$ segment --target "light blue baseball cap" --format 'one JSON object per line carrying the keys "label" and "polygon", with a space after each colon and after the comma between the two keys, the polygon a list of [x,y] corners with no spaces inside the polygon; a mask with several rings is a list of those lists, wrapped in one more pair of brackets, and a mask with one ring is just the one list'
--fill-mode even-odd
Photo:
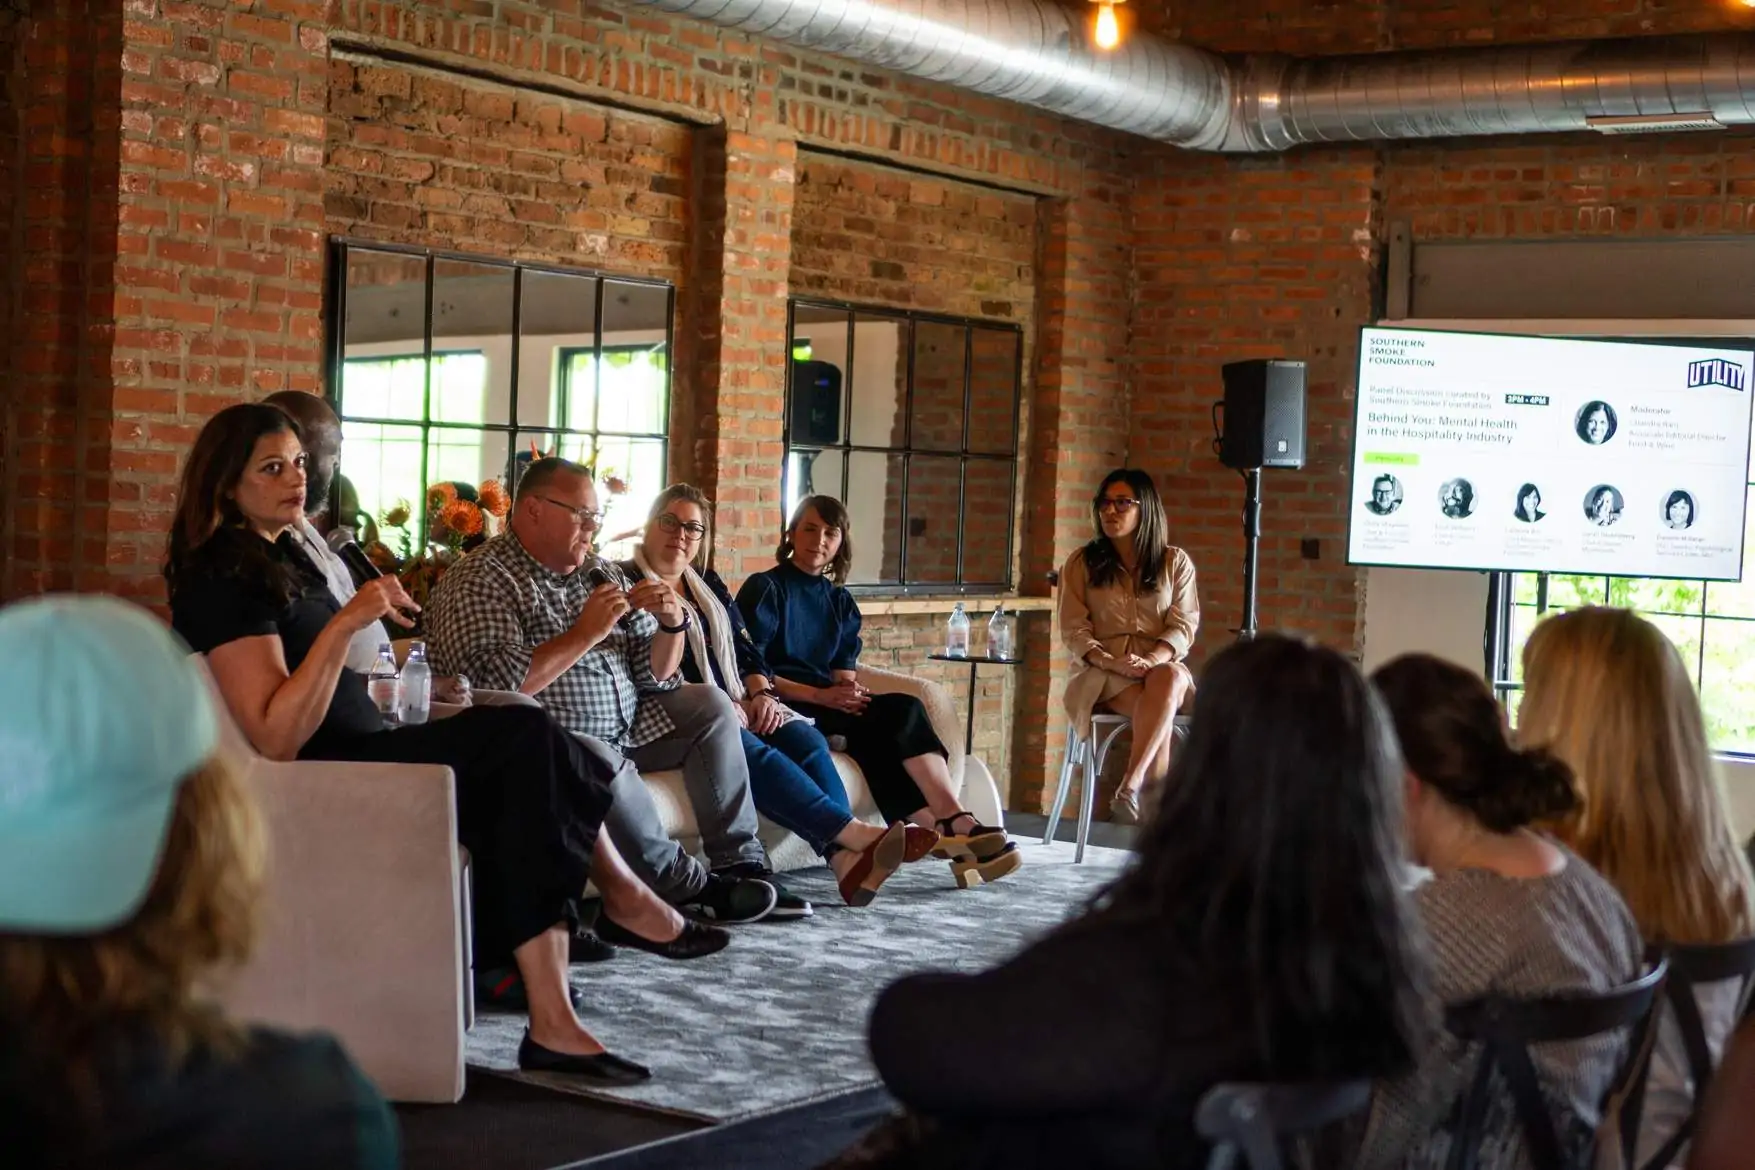
{"label": "light blue baseball cap", "polygon": [[0,931],[46,934],[83,934],[105,930],[131,918],[150,890],[181,781],[215,753],[219,731],[208,688],[175,635],[148,611],[111,597],[61,595],[29,600],[0,609]]}

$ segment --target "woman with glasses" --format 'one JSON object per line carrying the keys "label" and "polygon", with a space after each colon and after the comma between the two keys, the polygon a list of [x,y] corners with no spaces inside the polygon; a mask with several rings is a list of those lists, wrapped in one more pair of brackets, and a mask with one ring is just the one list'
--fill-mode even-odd
{"label": "woman with glasses", "polygon": [[900,693],[874,694],[859,682],[862,615],[844,584],[852,558],[848,511],[838,499],[815,494],[800,501],[776,552],[776,568],[750,576],[736,598],[746,620],[754,648],[773,669],[773,686],[788,706],[814,720],[823,734],[843,736],[886,820],[935,827],[940,838],[932,854],[950,861],[955,882],[965,888],[1012,873],[1023,858],[1001,827],[984,825],[960,805],[960,793],[948,767],[948,753],[918,698]]}
{"label": "woman with glasses", "polygon": [[1111,820],[1132,825],[1141,821],[1141,794],[1149,778],[1155,784],[1169,772],[1173,718],[1194,689],[1192,674],[1184,663],[1198,631],[1199,609],[1193,562],[1186,552],[1168,544],[1166,514],[1151,477],[1140,469],[1116,469],[1105,477],[1092,504],[1097,536],[1070,557],[1060,575],[1059,618],[1063,639],[1074,660],[1064,699],[1067,712],[1082,739],[1090,737],[1092,716],[1099,709],[1132,719],[1132,745],[1128,765],[1111,804]]}
{"label": "woman with glasses", "polygon": [[707,566],[711,549],[711,502],[696,487],[678,483],[656,497],[634,561],[624,567],[632,579],[660,580],[672,588],[690,614],[681,671],[688,682],[715,685],[731,696],[738,712],[752,796],[759,812],[807,842],[834,870],[843,899],[849,906],[865,906],[904,860],[920,860],[937,844],[937,833],[899,820],[884,828],[856,819],[825,738],[812,722],[778,701],[772,672],[752,641],[740,611],[720,577]]}

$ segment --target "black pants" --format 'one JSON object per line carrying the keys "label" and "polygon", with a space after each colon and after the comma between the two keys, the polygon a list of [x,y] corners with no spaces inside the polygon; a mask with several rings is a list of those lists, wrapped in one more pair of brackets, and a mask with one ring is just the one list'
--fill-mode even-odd
{"label": "black pants", "polygon": [[473,707],[452,717],[424,725],[344,738],[328,738],[308,744],[305,758],[446,765],[454,771],[460,842],[470,851],[474,874],[474,952],[477,968],[511,965],[512,950],[560,923],[575,924],[600,826],[611,804],[610,774],[542,709],[527,706]]}
{"label": "black pants", "polygon": [[841,735],[847,740],[847,753],[859,766],[884,818],[891,822],[908,818],[928,805],[920,789],[903,767],[904,760],[935,753],[948,758],[948,752],[935,734],[923,705],[909,694],[875,694],[864,712],[857,715],[810,703],[787,704],[813,720],[824,736]]}

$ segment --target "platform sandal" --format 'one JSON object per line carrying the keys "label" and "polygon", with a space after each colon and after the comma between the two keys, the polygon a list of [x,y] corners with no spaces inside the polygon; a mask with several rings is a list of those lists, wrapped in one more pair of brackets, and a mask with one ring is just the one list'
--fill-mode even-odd
{"label": "platform sandal", "polygon": [[[1003,829],[983,825],[964,810],[958,810],[948,817],[937,820],[939,839],[931,854],[950,862],[953,877],[959,888],[968,888],[998,879],[1016,870],[1022,863],[1022,855]],[[975,823],[969,832],[962,834],[953,833],[954,822],[966,816]]]}

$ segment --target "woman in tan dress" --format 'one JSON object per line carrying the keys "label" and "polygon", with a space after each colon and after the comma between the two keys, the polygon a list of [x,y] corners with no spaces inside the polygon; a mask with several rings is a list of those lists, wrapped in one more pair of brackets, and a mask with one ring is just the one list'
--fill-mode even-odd
{"label": "woman in tan dress", "polygon": [[1111,820],[1132,824],[1140,820],[1140,795],[1148,779],[1157,782],[1168,772],[1173,718],[1194,689],[1193,678],[1184,661],[1192,646],[1200,623],[1194,566],[1186,551],[1168,545],[1166,512],[1149,474],[1139,469],[1117,469],[1106,476],[1092,504],[1098,535],[1070,558],[1061,573],[1058,611],[1062,637],[1074,660],[1065,695],[1066,710],[1080,736],[1090,738],[1092,713],[1100,710],[1128,716],[1133,722],[1131,755],[1122,782],[1111,804]]}

